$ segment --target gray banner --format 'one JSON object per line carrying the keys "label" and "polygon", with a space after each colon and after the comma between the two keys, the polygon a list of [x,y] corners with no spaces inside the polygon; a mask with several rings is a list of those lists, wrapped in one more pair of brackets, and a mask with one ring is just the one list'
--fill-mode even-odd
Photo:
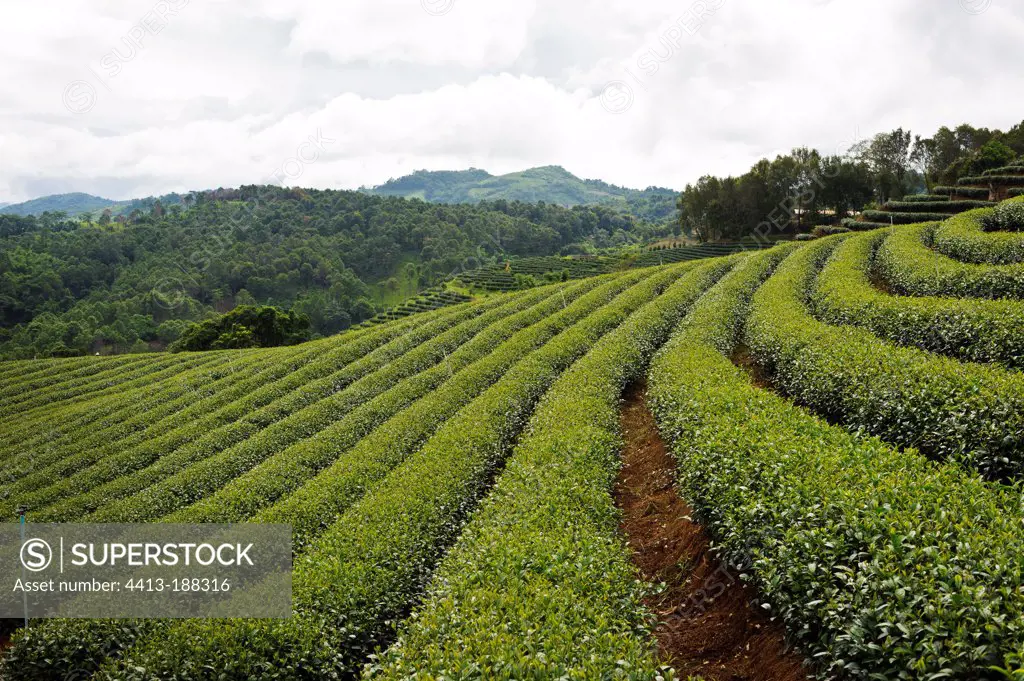
{"label": "gray banner", "polygon": [[291,616],[291,525],[234,524],[24,524],[1,523],[0,528],[0,617],[140,618],[229,617],[282,618]]}

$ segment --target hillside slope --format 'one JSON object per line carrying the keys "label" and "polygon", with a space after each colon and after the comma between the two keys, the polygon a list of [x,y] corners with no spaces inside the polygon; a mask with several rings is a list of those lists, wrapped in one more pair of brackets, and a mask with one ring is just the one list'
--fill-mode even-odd
{"label": "hillside slope", "polygon": [[0,213],[20,216],[39,215],[45,212],[51,212],[62,211],[71,216],[102,211],[103,209],[115,206],[117,202],[112,200],[84,193],[68,193],[45,196],[19,203],[7,204],[0,207]]}
{"label": "hillside slope", "polygon": [[[1024,198],[937,222],[850,233],[748,253],[600,275],[454,305],[284,349],[0,362],[0,516],[27,504],[31,521],[289,523],[294,536],[293,617],[287,620],[46,620],[16,632],[0,669],[3,678],[177,679],[321,678],[404,679],[415,673],[432,677],[600,678],[610,669],[624,669],[623,678],[647,679],[661,673],[654,627],[683,631],[704,609],[652,613],[645,604],[654,586],[639,579],[629,556],[659,547],[626,545],[613,493],[623,447],[621,396],[646,379],[651,410],[678,468],[676,486],[719,549],[716,594],[746,585],[807,661],[807,671],[838,679],[991,679],[993,667],[1019,671],[1024,641],[1024,503],[1016,485],[1024,470]],[[684,563],[657,576],[669,591],[684,586],[700,565]],[[757,669],[758,650],[731,650]]]}
{"label": "hillside slope", "polygon": [[162,214],[141,211],[125,221],[106,224],[0,215],[0,267],[7,275],[0,280],[0,357],[16,358],[160,349],[178,337],[187,324],[245,303],[289,307],[310,316],[314,333],[332,334],[372,317],[376,312],[458,273],[513,257],[558,255],[564,250],[583,252],[647,241],[653,228],[608,206],[563,207],[512,202],[487,202],[446,206],[346,191],[287,189],[252,186],[201,193],[187,211],[173,205]]}
{"label": "hillside slope", "polygon": [[597,180],[582,180],[559,166],[545,166],[499,176],[494,176],[479,168],[460,171],[417,171],[410,175],[395,179],[365,191],[377,195],[413,198],[442,203],[468,203],[499,200],[549,203],[564,206],[587,205],[605,205],[614,206],[644,220],[662,222],[674,218],[678,193],[671,189],[652,187],[642,190],[623,188]]}

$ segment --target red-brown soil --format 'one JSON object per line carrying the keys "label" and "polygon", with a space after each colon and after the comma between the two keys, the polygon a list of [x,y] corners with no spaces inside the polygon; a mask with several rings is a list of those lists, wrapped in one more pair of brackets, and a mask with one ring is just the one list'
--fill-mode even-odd
{"label": "red-brown soil", "polygon": [[633,560],[646,580],[668,585],[662,594],[650,596],[646,604],[660,620],[655,632],[662,660],[676,669],[680,676],[699,675],[707,681],[798,681],[809,677],[801,656],[787,647],[782,626],[770,620],[762,609],[752,604],[756,594],[710,554],[710,538],[703,528],[689,519],[692,511],[676,492],[676,465],[658,433],[654,419],[646,404],[644,384],[627,388],[621,420],[625,444],[622,469],[615,490],[616,503],[623,512],[621,528],[632,551]]}

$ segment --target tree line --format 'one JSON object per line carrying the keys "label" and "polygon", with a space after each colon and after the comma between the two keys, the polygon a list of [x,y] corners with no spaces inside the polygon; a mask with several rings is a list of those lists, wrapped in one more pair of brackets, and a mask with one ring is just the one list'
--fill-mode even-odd
{"label": "tree line", "polygon": [[382,308],[379,292],[393,276],[413,277],[420,288],[435,284],[454,273],[498,262],[510,256],[595,253],[658,237],[658,227],[606,206],[565,207],[500,200],[475,204],[443,205],[348,191],[287,189],[268,185],[190,193],[166,208],[158,201],[123,215],[71,219],[59,212],[27,217],[0,214],[0,358],[21,358],[164,349],[194,324],[242,305],[274,306],[308,317],[313,336],[333,334],[371,317]]}
{"label": "tree line", "polygon": [[963,124],[952,129],[944,127],[930,137],[921,137],[901,128],[858,142],[843,154],[826,155],[803,146],[772,160],[762,159],[740,177],[705,176],[685,188],[677,200],[678,216],[676,230],[703,241],[730,240],[802,232],[821,224],[836,224],[850,213],[916,193],[929,192],[937,185],[954,185],[958,179],[1007,165],[1024,154],[1024,121],[1005,132]]}

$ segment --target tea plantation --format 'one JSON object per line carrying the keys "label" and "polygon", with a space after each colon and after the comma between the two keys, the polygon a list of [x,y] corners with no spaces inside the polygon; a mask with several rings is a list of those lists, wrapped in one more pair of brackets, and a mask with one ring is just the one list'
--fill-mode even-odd
{"label": "tea plantation", "polygon": [[24,505],[30,522],[288,523],[294,528],[293,615],[290,619],[42,620],[8,623],[0,679],[43,679],[641,679],[672,678],[653,633],[663,613],[650,611],[644,598],[661,587],[638,578],[612,496],[624,440],[619,418],[623,390],[642,379],[661,435],[678,466],[675,487],[713,539],[715,554],[752,588],[758,607],[780,623],[812,679],[1019,679],[1024,661],[1024,327],[1024,196],[1024,168],[1012,167],[863,216],[859,231],[734,253],[670,249],[643,254],[641,266],[621,270],[602,259],[533,263],[476,272],[461,281],[485,290],[515,289],[515,274],[566,273],[550,283],[472,301],[439,290],[373,324],[322,340],[270,349],[0,362],[0,514],[11,523]]}

